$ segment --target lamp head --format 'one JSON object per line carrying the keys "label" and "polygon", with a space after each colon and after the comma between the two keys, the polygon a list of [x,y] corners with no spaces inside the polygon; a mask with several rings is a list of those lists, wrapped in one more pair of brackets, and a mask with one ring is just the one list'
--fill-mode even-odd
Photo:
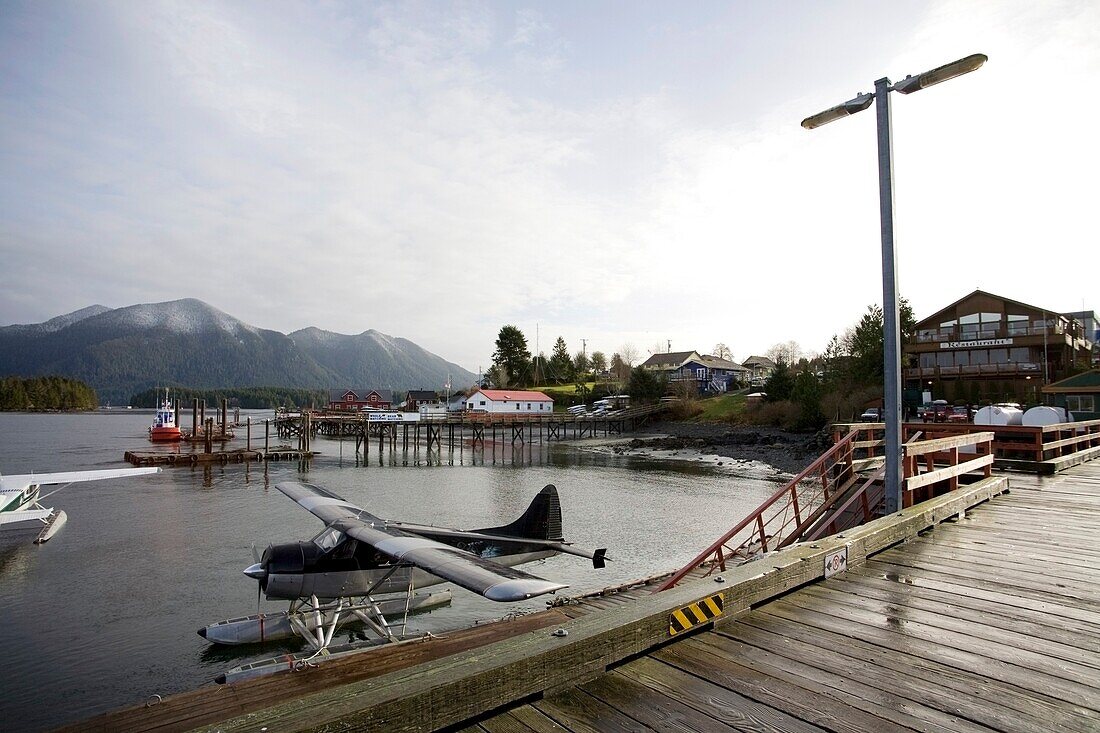
{"label": "lamp head", "polygon": [[908,94],[976,70],[982,66],[989,58],[983,54],[973,54],[962,59],[952,62],[915,76],[909,76],[893,85],[891,89],[903,94]]}
{"label": "lamp head", "polygon": [[841,118],[846,117],[868,108],[874,99],[874,93],[861,93],[854,98],[834,107],[812,116],[805,118],[800,125],[806,129],[812,129]]}

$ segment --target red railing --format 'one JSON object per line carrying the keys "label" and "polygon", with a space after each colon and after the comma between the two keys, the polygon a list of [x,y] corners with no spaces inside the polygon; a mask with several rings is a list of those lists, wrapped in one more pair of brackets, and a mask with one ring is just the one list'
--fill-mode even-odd
{"label": "red railing", "polygon": [[[858,424],[849,426],[846,435],[838,433],[835,445],[662,584],[657,591],[673,587],[694,571],[701,570],[704,577],[733,565],[740,565],[773,550],[843,531],[881,516],[884,503],[883,474],[880,449],[884,441],[875,437],[885,429],[882,424]],[[904,489],[902,499],[904,507],[957,488],[961,477],[981,478],[991,476],[993,433],[980,433],[925,440],[917,432],[903,448]]]}
{"label": "red railing", "polygon": [[664,590],[674,586],[696,567],[707,567],[706,574],[718,570],[725,570],[727,561],[738,565],[759,554],[782,546],[786,535],[805,525],[831,497],[844,492],[855,479],[856,474],[854,465],[858,458],[853,449],[861,430],[852,430],[821,456],[680,570],[673,574],[658,590]]}

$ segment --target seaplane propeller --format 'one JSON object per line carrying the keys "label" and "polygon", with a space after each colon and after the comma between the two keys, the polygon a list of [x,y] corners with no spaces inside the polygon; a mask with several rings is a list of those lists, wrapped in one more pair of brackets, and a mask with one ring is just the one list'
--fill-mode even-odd
{"label": "seaplane propeller", "polygon": [[[400,593],[411,599],[413,589],[447,581],[495,601],[505,602],[522,601],[567,587],[520,570],[514,566],[563,553],[589,558],[595,568],[602,568],[608,558],[605,549],[581,550],[564,541],[558,492],[552,484],[543,488],[520,518],[506,525],[474,530],[461,530],[383,520],[325,489],[309,483],[288,482],[276,484],[276,488],[322,521],[326,527],[311,540],[271,545],[259,556],[253,547],[253,563],[243,571],[270,600],[289,600],[286,624],[320,653],[326,649],[339,622],[354,615],[385,640],[398,640],[379,605],[379,596]],[[246,643],[271,638],[272,614],[206,626],[199,634],[216,643]]]}

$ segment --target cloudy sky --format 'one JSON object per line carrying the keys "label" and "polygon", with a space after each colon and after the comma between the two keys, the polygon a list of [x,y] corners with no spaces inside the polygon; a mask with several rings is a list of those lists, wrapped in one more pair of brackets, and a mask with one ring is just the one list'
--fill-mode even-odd
{"label": "cloudy sky", "polygon": [[990,59],[978,72],[892,102],[899,285],[920,318],[978,288],[1052,310],[1100,309],[1095,276],[1100,259],[1096,230],[1100,56],[1100,2],[978,1],[539,3],[2,2],[0,10],[0,324],[37,322],[95,303],[115,307],[194,296],[257,326],[287,332],[311,325],[348,334],[373,329],[407,338],[472,370],[488,364],[499,327],[514,323],[546,352],[560,334],[573,350],[614,352],[629,342],[643,356],[655,348],[706,351],[724,342],[739,360],[791,339],[815,353],[881,298],[874,110],[807,132],[799,120],[870,89],[878,77],[902,78],[979,51]]}

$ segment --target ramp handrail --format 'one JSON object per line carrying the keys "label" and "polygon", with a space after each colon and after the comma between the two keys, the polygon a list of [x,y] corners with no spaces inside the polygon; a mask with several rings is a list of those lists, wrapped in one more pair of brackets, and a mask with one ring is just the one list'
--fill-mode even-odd
{"label": "ramp handrail", "polygon": [[[801,541],[809,541],[862,524],[878,516],[884,501],[883,479],[886,469],[874,458],[863,463],[874,468],[869,475],[858,474],[856,450],[873,451],[881,442],[863,439],[860,434],[882,430],[882,424],[857,424],[829,450],[661,585],[658,592],[673,587],[694,570],[706,566],[704,577],[718,570],[725,571],[727,559],[746,562],[772,549],[779,549]],[[960,476],[978,474],[988,478],[993,460],[991,449],[993,433],[986,432],[954,437],[922,440],[919,431],[903,446],[904,490],[902,500],[905,507],[959,487]],[[734,546],[731,541],[740,537],[742,542]],[[751,527],[747,538],[741,535]]]}
{"label": "ramp handrail", "polygon": [[[780,546],[789,527],[800,527],[803,523],[803,511],[813,513],[833,496],[846,490],[855,477],[853,445],[862,430],[857,429],[850,432],[736,525],[669,578],[657,590],[661,591],[673,587],[693,570],[711,561],[705,576],[717,569],[725,571],[727,558],[738,557],[748,558],[750,553],[768,552],[770,542],[773,547]],[[729,544],[751,526],[750,534],[735,545]]]}

